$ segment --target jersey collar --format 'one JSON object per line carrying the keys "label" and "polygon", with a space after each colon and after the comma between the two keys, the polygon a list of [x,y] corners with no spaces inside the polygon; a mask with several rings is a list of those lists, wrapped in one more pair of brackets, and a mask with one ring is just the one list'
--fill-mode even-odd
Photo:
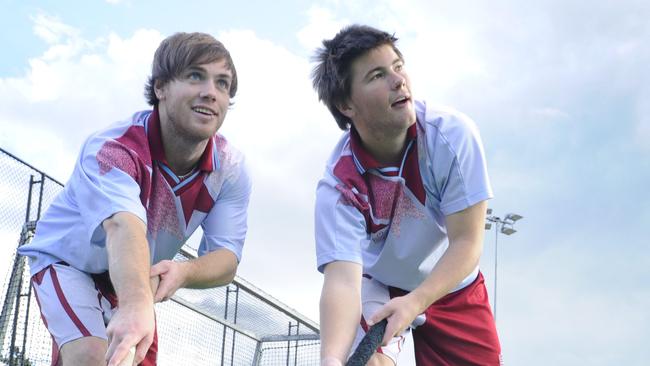
{"label": "jersey collar", "polygon": [[[350,146],[354,162],[360,174],[364,174],[368,169],[381,169],[390,167],[380,163],[363,147],[361,139],[358,133],[354,127],[350,127]],[[416,123],[413,123],[407,130],[407,136],[405,146],[409,146],[409,143],[417,138],[417,130]],[[406,148],[404,151],[404,155],[406,155],[410,149]]]}

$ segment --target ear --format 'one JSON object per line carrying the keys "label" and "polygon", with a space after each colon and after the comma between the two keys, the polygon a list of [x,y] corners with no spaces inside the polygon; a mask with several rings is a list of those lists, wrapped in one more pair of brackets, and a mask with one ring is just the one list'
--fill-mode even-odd
{"label": "ear", "polygon": [[338,104],[336,106],[340,113],[342,113],[342,114],[350,119],[352,119],[355,114],[355,111],[349,100],[348,101],[342,102]]}
{"label": "ear", "polygon": [[154,90],[156,97],[160,100],[164,100],[165,98],[165,88],[166,84],[164,84],[158,79],[157,78],[154,82]]}

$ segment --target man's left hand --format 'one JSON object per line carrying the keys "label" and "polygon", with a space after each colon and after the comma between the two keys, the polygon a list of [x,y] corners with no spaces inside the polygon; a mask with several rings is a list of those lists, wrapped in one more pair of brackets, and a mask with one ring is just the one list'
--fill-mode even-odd
{"label": "man's left hand", "polygon": [[383,306],[374,314],[370,318],[367,323],[369,327],[386,318],[388,321],[382,343],[383,347],[387,345],[393,337],[400,335],[414,320],[422,311],[419,301],[409,294],[393,298]]}
{"label": "man's left hand", "polygon": [[154,278],[159,276],[159,282],[154,294],[154,302],[158,302],[165,301],[172,297],[179,288],[184,287],[186,281],[187,275],[185,266],[183,262],[177,262],[169,260],[164,260],[152,266],[150,272],[150,277]]}

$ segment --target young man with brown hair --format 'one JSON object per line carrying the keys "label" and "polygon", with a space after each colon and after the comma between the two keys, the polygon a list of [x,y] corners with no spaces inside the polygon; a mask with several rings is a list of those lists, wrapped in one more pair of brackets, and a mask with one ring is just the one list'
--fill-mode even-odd
{"label": "young man with brown hair", "polygon": [[[29,256],[33,285],[41,310],[42,318],[54,341],[52,365],[118,365],[132,347],[136,347],[135,362],[144,365],[155,365],[157,351],[153,302],[168,300],[180,287],[205,288],[227,284],[233,279],[241,256],[247,227],[247,209],[251,188],[251,182],[241,153],[235,149],[218,133],[237,90],[237,75],[231,56],[221,42],[204,33],[176,33],[163,41],[156,52],[145,94],[153,110],[140,112],[89,137],[84,144],[72,176],[38,224],[34,240],[20,249],[21,254]],[[178,263],[171,260],[200,224],[204,233],[196,259]],[[149,279],[155,279],[152,290]]]}
{"label": "young man with brown hair", "polygon": [[492,197],[482,144],[475,124],[465,115],[412,99],[410,80],[394,36],[367,26],[353,25],[343,29],[333,39],[324,41],[316,56],[317,64],[313,72],[314,87],[344,133],[329,159],[324,177],[318,184],[315,225],[318,269],[325,275],[321,298],[321,365],[341,366],[370,326],[386,318],[388,323],[382,345],[371,360],[370,365],[395,365],[406,333],[413,330],[416,365],[500,365],[500,346],[483,279],[478,267],[483,241],[486,200]]}

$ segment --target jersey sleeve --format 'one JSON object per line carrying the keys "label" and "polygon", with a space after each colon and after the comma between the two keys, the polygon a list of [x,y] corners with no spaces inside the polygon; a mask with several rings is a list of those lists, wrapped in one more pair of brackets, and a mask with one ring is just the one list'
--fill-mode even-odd
{"label": "jersey sleeve", "polygon": [[103,221],[118,212],[128,212],[137,216],[146,224],[146,211],[140,199],[141,188],[139,183],[144,177],[143,166],[136,154],[123,145],[113,140],[92,136],[85,143],[78,160],[71,181],[67,184],[72,184],[73,200],[76,205],[87,231],[87,238],[92,245],[105,246],[106,235],[102,225]]}
{"label": "jersey sleeve", "polygon": [[433,139],[431,156],[434,182],[440,204],[440,209],[444,215],[449,215],[463,210],[479,202],[492,198],[492,191],[489,179],[485,155],[478,129],[473,121],[468,117],[457,112],[444,115],[438,120],[437,131]]}
{"label": "jersey sleeve", "polygon": [[247,229],[247,212],[251,191],[252,184],[249,171],[243,158],[241,162],[224,182],[213,206],[208,215],[202,223],[203,235],[198,251],[199,256],[221,248],[228,249],[234,253],[240,262]]}
{"label": "jersey sleeve", "polygon": [[326,177],[321,180],[317,186],[315,212],[315,239],[318,271],[322,272],[327,264],[334,261],[348,261],[363,265],[362,248],[366,246],[370,239],[366,232],[365,219],[360,211],[343,197],[339,189],[338,181],[332,176],[326,173]]}

